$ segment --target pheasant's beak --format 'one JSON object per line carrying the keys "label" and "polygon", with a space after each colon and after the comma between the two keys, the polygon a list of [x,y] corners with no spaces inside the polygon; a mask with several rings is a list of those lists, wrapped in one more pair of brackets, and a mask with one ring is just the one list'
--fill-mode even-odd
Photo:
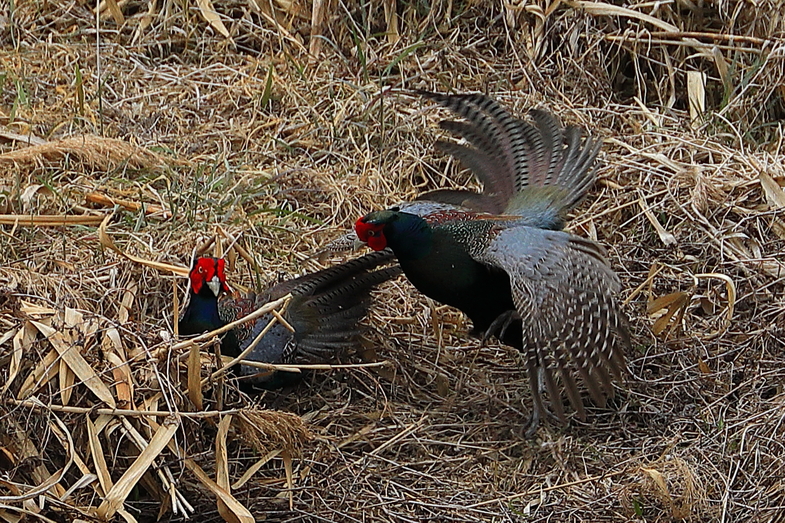
{"label": "pheasant's beak", "polygon": [[219,296],[221,289],[221,282],[217,276],[214,276],[211,280],[207,282],[207,285],[217,298]]}
{"label": "pheasant's beak", "polygon": [[360,248],[365,247],[367,246],[366,242],[364,242],[358,238],[356,237],[355,236],[353,243],[352,250],[355,251],[359,250]]}

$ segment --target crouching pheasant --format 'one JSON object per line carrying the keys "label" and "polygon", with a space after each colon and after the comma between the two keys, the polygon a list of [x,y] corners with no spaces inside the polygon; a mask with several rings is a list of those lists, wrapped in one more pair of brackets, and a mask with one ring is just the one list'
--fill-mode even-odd
{"label": "crouching pheasant", "polygon": [[376,251],[393,250],[406,276],[418,290],[437,301],[459,308],[472,320],[475,333],[485,336],[492,334],[524,353],[533,400],[533,410],[527,434],[532,437],[545,410],[542,394],[543,385],[558,418],[565,421],[559,379],[569,401],[582,420],[586,416],[576,379],[579,375],[594,402],[602,406],[614,395],[613,380],[621,381],[626,369],[623,349],[630,345],[625,319],[614,296],[621,284],[606,260],[603,248],[593,241],[562,231],[567,212],[576,206],[597,177],[594,164],[601,142],[590,137],[582,140],[582,131],[574,126],[563,129],[551,114],[538,110],[530,111],[532,124],[513,117],[495,101],[482,95],[447,96],[425,93],[465,119],[442,122],[442,127],[463,137],[470,145],[441,141],[436,146],[463,162],[486,186],[481,196],[455,191],[441,194],[437,201],[419,200],[365,215],[354,224],[358,238]]}
{"label": "crouching pheasant", "polygon": [[[370,254],[341,264],[283,282],[257,293],[239,297],[233,295],[227,283],[224,259],[204,257],[197,259],[189,274],[190,283],[189,302],[178,323],[179,333],[183,335],[197,334],[216,329],[243,317],[269,302],[291,294],[292,298],[282,316],[294,329],[294,333],[279,322],[268,331],[245,359],[259,362],[279,364],[294,363],[321,363],[331,361],[337,352],[353,345],[363,329],[359,322],[365,317],[370,301],[370,292],[375,286],[396,276],[401,272],[398,266],[378,268],[394,259],[389,251]],[[227,332],[222,339],[222,353],[234,357],[243,353],[274,317],[269,313],[254,321],[247,322]],[[268,373],[247,365],[240,365],[239,374],[254,385],[270,389],[291,383],[300,374],[287,372]]]}

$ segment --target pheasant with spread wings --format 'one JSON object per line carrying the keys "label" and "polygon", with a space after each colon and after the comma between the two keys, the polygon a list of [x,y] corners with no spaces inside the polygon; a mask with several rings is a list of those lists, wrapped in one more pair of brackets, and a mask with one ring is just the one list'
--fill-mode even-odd
{"label": "pheasant with spread wings", "polygon": [[483,95],[449,95],[427,94],[465,120],[442,122],[441,127],[464,138],[469,143],[439,142],[437,147],[463,162],[486,187],[481,195],[464,191],[436,191],[440,201],[414,201],[363,216],[355,225],[356,236],[374,250],[391,249],[408,279],[419,291],[439,302],[457,307],[470,317],[476,334],[493,334],[524,353],[534,404],[528,434],[533,435],[545,410],[542,393],[543,387],[558,418],[566,420],[561,400],[561,388],[580,417],[585,420],[585,410],[578,388],[579,376],[594,402],[602,406],[614,395],[613,381],[621,381],[625,372],[624,349],[630,345],[625,318],[614,296],[620,289],[619,280],[606,261],[603,247],[590,240],[562,231],[567,213],[580,202],[597,177],[594,162],[602,143],[574,127],[562,128],[554,116],[542,110],[530,111],[531,123],[511,116],[499,103]]}

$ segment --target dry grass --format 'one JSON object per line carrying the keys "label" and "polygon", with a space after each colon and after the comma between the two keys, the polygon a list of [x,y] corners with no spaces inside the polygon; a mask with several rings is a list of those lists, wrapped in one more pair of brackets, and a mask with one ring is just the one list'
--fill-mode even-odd
{"label": "dry grass", "polygon": [[[447,521],[780,521],[785,508],[785,369],[782,258],[785,237],[782,120],[785,114],[785,24],[780,1],[682,2],[616,6],[574,1],[551,4],[340,2],[313,5],[298,1],[215,0],[212,18],[195,2],[105,1],[99,28],[89,5],[75,0],[23,1],[0,8],[0,156],[2,195],[0,286],[0,520],[69,521],[115,516],[130,521],[177,521],[193,509],[201,521]],[[628,362],[633,378],[609,409],[592,409],[588,424],[574,420],[566,430],[546,425],[531,442],[521,436],[529,395],[516,351],[468,338],[462,315],[423,300],[402,279],[383,288],[371,321],[376,328],[362,348],[341,358],[343,364],[388,360],[392,365],[315,371],[295,390],[248,397],[227,377],[207,382],[196,410],[188,363],[201,363],[201,378],[216,368],[211,348],[171,350],[174,282],[182,293],[184,280],[137,258],[183,268],[195,248],[222,248],[236,235],[254,263],[238,257],[233,276],[250,287],[318,266],[309,256],[365,213],[433,188],[474,183],[449,160],[432,152],[441,113],[405,94],[407,88],[489,92],[517,111],[541,105],[606,137],[599,182],[569,227],[606,245],[624,285],[635,345]],[[705,89],[688,86],[688,73],[705,73]],[[105,247],[107,237],[133,259]],[[692,122],[690,105],[707,109]]]}

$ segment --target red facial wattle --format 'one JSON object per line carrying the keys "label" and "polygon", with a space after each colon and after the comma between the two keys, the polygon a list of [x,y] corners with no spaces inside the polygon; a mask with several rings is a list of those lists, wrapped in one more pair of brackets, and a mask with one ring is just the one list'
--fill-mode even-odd
{"label": "red facial wattle", "polygon": [[382,250],[387,247],[387,242],[383,232],[384,224],[377,224],[366,222],[364,217],[357,220],[355,224],[355,231],[360,241],[366,243],[369,247],[375,251]]}
{"label": "red facial wattle", "polygon": [[189,274],[192,289],[195,294],[199,294],[204,286],[215,278],[221,282],[221,287],[224,291],[231,292],[226,282],[225,271],[225,260],[206,257],[198,259],[194,267]]}

